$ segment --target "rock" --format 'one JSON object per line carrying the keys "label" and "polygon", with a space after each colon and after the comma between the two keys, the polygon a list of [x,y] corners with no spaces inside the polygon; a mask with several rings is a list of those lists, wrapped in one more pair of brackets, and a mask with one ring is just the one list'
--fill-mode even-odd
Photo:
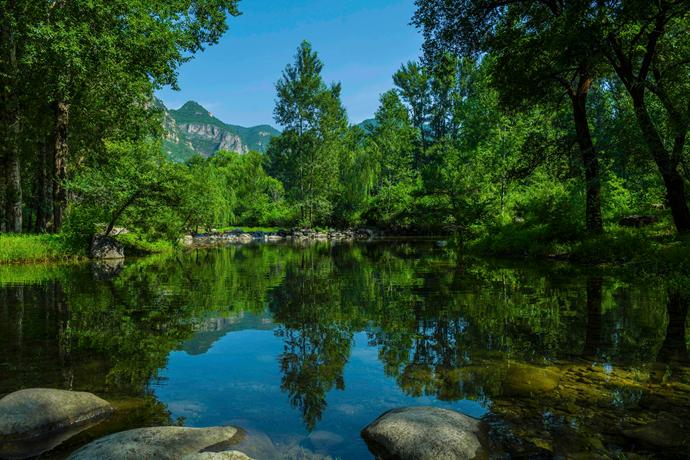
{"label": "rock", "polygon": [[658,218],[653,215],[643,215],[645,216],[637,215],[633,215],[622,218],[619,222],[619,226],[626,226],[638,228],[650,225],[659,222]]}
{"label": "rock", "polygon": [[271,439],[262,431],[249,425],[242,424],[246,427],[246,437],[239,443],[232,448],[235,450],[252,457],[262,460],[279,460],[282,458],[281,454],[277,451]]}
{"label": "rock", "polygon": [[447,241],[443,240],[441,240],[436,242],[436,245],[440,247],[444,247],[447,246]]}
{"label": "rock", "polygon": [[660,420],[637,428],[628,429],[623,431],[623,435],[628,438],[638,442],[644,447],[651,448],[659,448],[668,449],[684,445],[687,438],[687,425],[669,420]]}
{"label": "rock", "polygon": [[243,230],[239,228],[236,228],[232,230],[228,233],[236,234],[239,235],[239,234],[243,234],[244,232]]}
{"label": "rock", "polygon": [[90,253],[90,257],[96,259],[117,259],[124,258],[124,248],[122,244],[110,236],[97,235],[93,238]]}
{"label": "rock", "polygon": [[328,453],[331,451],[336,450],[343,445],[344,441],[343,437],[335,433],[327,431],[316,431],[303,441],[302,441],[301,445],[307,449],[311,449],[318,453]]}
{"label": "rock", "polygon": [[114,227],[109,234],[113,236],[121,235],[129,233],[129,230],[125,228]]}
{"label": "rock", "polygon": [[124,264],[123,259],[104,259],[106,260],[95,261],[91,266],[94,280],[108,280],[118,276],[124,268]]}
{"label": "rock", "polygon": [[114,434],[101,438],[77,450],[69,456],[67,460],[154,460],[178,460],[187,455],[198,453],[202,450],[219,451],[233,446],[245,436],[245,432],[240,428],[228,426],[207,428],[161,427],[135,429]]}
{"label": "rock", "polygon": [[263,231],[256,231],[251,235],[255,238],[263,238],[265,234]]}
{"label": "rock", "polygon": [[509,363],[508,372],[508,379],[503,386],[503,396],[528,397],[535,395],[546,393],[555,389],[558,385],[561,378],[561,374],[548,369],[527,365],[515,363]]}
{"label": "rock", "polygon": [[237,451],[228,451],[226,452],[221,452],[213,453],[209,452],[193,454],[184,457],[180,460],[254,460],[242,453]]}
{"label": "rock", "polygon": [[53,448],[65,440],[107,418],[116,409],[107,402],[90,393],[50,389],[25,389],[10,394],[0,400],[0,457],[23,458],[36,455]]}
{"label": "rock", "polygon": [[666,208],[667,207],[663,204],[652,204],[652,208],[653,208],[657,210],[665,210]]}
{"label": "rock", "polygon": [[374,455],[382,459],[411,460],[446,460],[471,459],[486,454],[479,439],[485,435],[484,422],[451,410],[425,406],[414,406],[390,410],[382,415],[361,431],[361,435]]}

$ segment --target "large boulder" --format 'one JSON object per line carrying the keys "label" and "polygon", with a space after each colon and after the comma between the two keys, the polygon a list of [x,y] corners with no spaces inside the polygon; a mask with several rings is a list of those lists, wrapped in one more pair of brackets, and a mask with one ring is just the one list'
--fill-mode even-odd
{"label": "large boulder", "polygon": [[116,409],[107,402],[91,393],[50,389],[26,389],[9,394],[0,400],[0,458],[24,458],[36,455],[53,448],[65,440],[103,420]]}
{"label": "large boulder", "polygon": [[126,431],[107,436],[97,440],[81,448],[70,455],[67,460],[178,460],[185,456],[203,451],[218,451],[227,449],[237,443],[245,436],[245,432],[240,428],[228,426],[207,428],[163,427],[143,428]]}
{"label": "large boulder", "polygon": [[632,215],[622,218],[619,222],[619,226],[626,226],[638,228],[650,225],[659,222],[658,218],[653,215]]}
{"label": "large boulder", "polygon": [[361,435],[374,455],[383,460],[450,460],[471,459],[485,456],[486,452],[479,439],[484,437],[486,430],[482,421],[451,410],[425,406],[412,406],[387,411],[361,431]]}
{"label": "large boulder", "polygon": [[124,248],[122,244],[110,236],[96,235],[92,241],[90,253],[90,257],[96,259],[119,259],[124,258]]}

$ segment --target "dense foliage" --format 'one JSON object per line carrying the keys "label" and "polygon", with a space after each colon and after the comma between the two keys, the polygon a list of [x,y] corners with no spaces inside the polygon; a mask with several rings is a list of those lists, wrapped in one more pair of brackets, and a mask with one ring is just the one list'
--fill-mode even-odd
{"label": "dense foliage", "polygon": [[71,233],[88,234],[100,223],[107,231],[118,224],[173,240],[182,232],[241,225],[274,226],[376,226],[388,231],[433,234],[459,234],[462,240],[505,251],[520,251],[536,243],[568,244],[609,230],[623,215],[656,213],[667,233],[690,231],[686,186],[689,176],[686,139],[690,118],[690,49],[682,38],[689,21],[687,1],[638,2],[520,1],[418,0],[413,22],[425,35],[422,62],[407,62],[393,76],[394,88],[381,95],[374,121],[358,126],[349,123],[338,82],[327,84],[321,75],[325,65],[309,42],[304,41],[276,84],[275,120],[284,130],[271,138],[265,154],[220,151],[208,158],[195,156],[182,165],[170,164],[162,152],[161,110],[151,103],[153,90],[165,84],[175,85],[175,70],[205,43],[214,43],[227,27],[226,16],[238,14],[235,1],[214,0],[186,8],[187,2],[136,2],[113,5],[4,1],[3,76],[2,210],[3,232],[59,232],[65,216]]}

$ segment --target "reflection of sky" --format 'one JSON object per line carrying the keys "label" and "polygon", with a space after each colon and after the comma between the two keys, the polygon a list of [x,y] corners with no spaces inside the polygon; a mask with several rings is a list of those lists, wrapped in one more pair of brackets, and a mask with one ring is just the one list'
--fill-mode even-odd
{"label": "reflection of sky", "polygon": [[[290,406],[287,395],[281,392],[281,375],[276,357],[283,352],[283,342],[270,331],[245,330],[229,333],[219,340],[204,354],[191,356],[184,352],[171,352],[168,369],[163,376],[168,378],[167,383],[155,390],[157,398],[168,405],[174,417],[186,417],[185,426],[211,426],[240,421],[244,421],[265,432],[272,438],[287,436],[305,436],[309,433],[303,427],[299,410]],[[486,412],[478,403],[465,400],[449,404],[431,397],[412,398],[405,396],[397,386],[395,380],[385,377],[379,361],[377,349],[367,347],[366,333],[357,333],[355,337],[355,345],[344,373],[345,391],[332,390],[327,396],[328,407],[315,429],[334,432],[344,437],[349,445],[332,454],[344,459],[371,458],[358,432],[386,410],[412,405],[431,405],[456,410],[475,417],[480,417]]]}

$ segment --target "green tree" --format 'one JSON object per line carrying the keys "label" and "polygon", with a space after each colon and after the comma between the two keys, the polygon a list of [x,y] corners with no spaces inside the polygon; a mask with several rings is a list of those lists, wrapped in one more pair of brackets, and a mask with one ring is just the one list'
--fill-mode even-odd
{"label": "green tree", "polygon": [[332,210],[329,195],[336,175],[338,162],[335,153],[347,128],[347,117],[340,100],[341,85],[333,82],[329,88],[320,75],[323,69],[323,63],[308,41],[303,41],[296,52],[294,64],[289,64],[276,84],[278,98],[274,112],[275,121],[285,128],[283,134],[271,142],[268,155],[272,157],[270,161],[278,176],[284,176],[291,185],[291,195],[300,210],[301,221],[311,226],[314,220],[330,215]]}
{"label": "green tree", "polygon": [[426,60],[432,62],[448,49],[466,56],[482,56],[488,53],[495,59],[492,74],[494,83],[506,103],[540,102],[557,99],[559,94],[565,94],[570,99],[575,129],[584,167],[587,193],[585,220],[588,231],[597,233],[603,230],[600,199],[601,189],[598,155],[593,141],[587,114],[587,98],[593,79],[598,75],[601,58],[595,45],[596,38],[589,33],[585,26],[591,15],[591,3],[578,1],[564,3],[546,1],[542,2],[524,1],[506,2],[490,0],[457,0],[450,2],[443,0],[416,0],[417,9],[412,23],[423,29]]}

